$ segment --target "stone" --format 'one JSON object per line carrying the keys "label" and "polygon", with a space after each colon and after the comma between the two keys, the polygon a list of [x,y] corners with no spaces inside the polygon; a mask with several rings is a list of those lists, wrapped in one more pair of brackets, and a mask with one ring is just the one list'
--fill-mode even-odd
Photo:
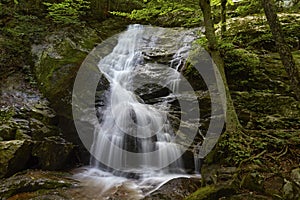
{"label": "stone", "polygon": [[156,200],[165,199],[180,200],[196,191],[201,185],[201,178],[177,178],[169,181],[162,186],[157,190],[145,197],[145,200]]}
{"label": "stone", "polygon": [[[16,195],[14,199],[22,199],[22,193],[26,193],[38,191],[42,191],[46,192],[48,190],[60,188],[67,188],[75,185],[75,181],[65,178],[70,174],[65,174],[58,172],[36,171],[25,171],[24,173],[20,173],[15,175],[11,177],[0,181],[0,195],[1,199],[6,199],[12,197]],[[43,194],[41,192],[36,194],[37,197],[33,199],[61,199],[59,198],[43,198]],[[34,196],[36,195],[31,195]]]}
{"label": "stone", "polygon": [[[35,71],[41,90],[46,97],[48,97],[58,115],[65,116],[63,117],[71,118],[71,93],[76,73],[84,59],[90,51],[99,40],[99,38],[94,30],[86,27],[79,32],[72,30],[60,30],[45,38],[44,43],[42,44],[32,46],[32,53],[37,56],[37,60],[35,62]],[[33,112],[44,115],[37,109],[33,109]]]}
{"label": "stone", "polygon": [[12,140],[10,141],[4,141],[0,142],[0,178],[9,176],[27,167],[27,163],[30,157],[31,149],[33,144],[29,141],[16,140]]}
{"label": "stone", "polygon": [[71,156],[73,156],[74,147],[73,143],[65,142],[62,138],[60,142],[56,137],[56,140],[46,139],[46,138],[42,141],[36,141],[34,144],[32,151],[32,156],[36,157],[38,161],[38,167],[42,169],[49,170],[55,170],[64,169],[72,165],[72,161],[75,159]]}

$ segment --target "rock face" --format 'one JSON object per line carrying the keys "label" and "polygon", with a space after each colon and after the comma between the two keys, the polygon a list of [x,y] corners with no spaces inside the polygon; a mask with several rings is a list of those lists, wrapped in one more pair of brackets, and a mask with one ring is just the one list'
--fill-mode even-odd
{"label": "rock face", "polygon": [[74,148],[74,144],[63,141],[58,141],[46,139],[45,141],[40,142],[36,142],[36,143],[33,147],[32,152],[32,156],[36,158],[37,158],[38,162],[37,164],[41,169],[52,170],[62,169],[66,168],[71,165],[74,160]]}
{"label": "rock face", "polygon": [[[64,169],[71,166],[79,160],[83,162],[83,157],[88,163],[89,154],[85,154],[84,149],[74,144],[80,144],[80,142],[72,121],[71,104],[71,93],[74,79],[77,71],[86,56],[94,46],[100,39],[95,30],[90,28],[84,27],[80,30],[69,27],[48,33],[45,39],[36,41],[32,48],[32,53],[35,57],[35,65],[32,70],[29,66],[23,66],[22,70],[15,68],[2,72],[1,70],[0,97],[0,144],[1,148],[0,155],[5,154],[1,159],[1,172],[0,177],[4,177],[9,176],[20,170],[27,168],[37,168],[53,170],[60,169]],[[108,24],[104,24],[102,28],[109,32]],[[123,29],[125,24],[119,25],[117,29]],[[106,31],[103,37],[108,37]],[[115,33],[114,29],[110,34]],[[109,25],[111,29],[111,22]]]}
{"label": "rock face", "polygon": [[37,59],[35,63],[35,73],[41,89],[44,94],[50,100],[58,114],[67,118],[71,118],[71,92],[75,77],[76,77],[76,73],[86,56],[99,40],[99,38],[94,30],[87,28],[82,28],[79,33],[75,30],[61,30],[52,34],[45,39],[43,44],[32,46],[32,53],[36,55]]}
{"label": "rock face", "polygon": [[6,141],[0,142],[0,177],[8,176],[13,174],[18,171],[21,170],[25,169],[27,166],[27,162],[29,161],[32,145],[31,143],[27,141],[17,140],[13,140],[9,141]]}
{"label": "rock face", "polygon": [[34,168],[49,169],[53,170],[68,167],[67,163],[74,163],[75,157],[73,155],[75,146],[61,138],[61,131],[57,128],[58,120],[55,111],[49,107],[49,101],[44,99],[34,85],[34,83],[29,83],[25,78],[31,75],[25,75],[21,72],[14,72],[12,75],[4,76],[0,86],[1,92],[0,97],[0,103],[2,106],[0,110],[0,164],[0,178],[10,176],[19,171],[28,168]]}

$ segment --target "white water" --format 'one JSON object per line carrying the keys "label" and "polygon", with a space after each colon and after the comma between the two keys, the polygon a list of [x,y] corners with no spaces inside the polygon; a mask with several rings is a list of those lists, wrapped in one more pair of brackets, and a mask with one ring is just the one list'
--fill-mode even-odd
{"label": "white water", "polygon": [[[172,129],[169,124],[166,113],[161,111],[150,105],[145,104],[138,99],[134,92],[133,77],[136,68],[142,67],[140,64],[143,60],[142,49],[144,28],[140,25],[131,25],[126,32],[120,35],[118,42],[112,53],[101,60],[98,65],[100,69],[105,75],[110,82],[110,92],[107,98],[107,106],[104,112],[100,130],[95,133],[95,138],[92,147],[93,155],[97,156],[98,160],[103,161],[110,167],[122,171],[126,171],[130,168],[136,168],[138,171],[151,169],[160,170],[164,167],[163,163],[172,163],[173,168],[182,169],[182,164],[181,159],[177,160],[182,153],[179,146],[173,142],[174,134]],[[141,156],[133,161],[132,158],[128,158],[125,151],[131,151],[135,153],[143,153],[147,156]],[[149,157],[146,154],[159,149],[158,157]],[[167,173],[168,168],[164,169]],[[97,166],[96,162],[92,162]]]}
{"label": "white water", "polygon": [[[96,158],[91,159],[91,167],[85,169],[74,177],[88,184],[96,185],[99,189],[99,193],[104,197],[108,195],[113,188],[122,188],[131,194],[131,199],[139,199],[155,190],[168,181],[174,178],[188,176],[183,174],[172,174],[171,171],[182,172],[183,166],[181,158],[182,151],[179,145],[174,142],[174,132],[167,118],[166,112],[162,109],[164,102],[159,107],[145,104],[140,98],[135,95],[134,80],[136,73],[150,73],[151,71],[147,71],[147,66],[143,66],[143,57],[142,50],[146,48],[152,48],[157,45],[155,36],[149,41],[145,42],[145,29],[140,25],[130,25],[128,30],[119,36],[118,43],[110,54],[105,57],[99,62],[98,66],[101,71],[110,82],[110,90],[106,100],[106,106],[103,112],[103,117],[100,128],[94,134],[94,140],[91,149]],[[182,46],[175,55],[169,66],[178,70],[182,64],[181,56],[188,50],[187,46]],[[133,159],[125,152],[129,151],[136,154],[141,154],[145,155],[150,152],[156,151],[160,152],[155,157],[147,156],[143,156]],[[175,76],[170,76],[168,82],[171,88],[175,89],[179,76],[175,72]],[[130,179],[115,175],[121,175],[136,174],[139,179]],[[171,163],[167,167],[165,163]]]}

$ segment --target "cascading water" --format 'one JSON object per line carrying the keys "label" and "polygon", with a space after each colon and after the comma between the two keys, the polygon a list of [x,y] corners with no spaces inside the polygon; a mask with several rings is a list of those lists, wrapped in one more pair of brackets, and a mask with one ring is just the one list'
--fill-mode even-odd
{"label": "cascading water", "polygon": [[[143,193],[149,193],[164,183],[173,178],[178,177],[188,177],[183,172],[183,164],[181,158],[182,153],[182,148],[175,140],[176,134],[172,127],[167,114],[170,107],[169,101],[173,101],[177,98],[169,91],[167,95],[158,98],[157,102],[147,104],[145,98],[136,94],[139,88],[145,86],[138,81],[144,82],[148,78],[151,84],[155,83],[163,87],[172,90],[176,90],[180,75],[179,71],[185,60],[191,47],[191,42],[196,38],[191,34],[179,34],[173,37],[175,41],[170,41],[170,37],[164,28],[146,28],[140,25],[130,25],[127,31],[119,35],[118,42],[111,53],[101,59],[97,66],[109,82],[109,89],[105,97],[105,106],[101,110],[101,115],[100,128],[95,130],[93,143],[91,147],[91,152],[94,156],[91,160],[91,166],[81,173],[75,175],[76,178],[100,185],[99,188],[104,192],[112,188],[126,185],[128,191],[134,191],[135,199],[140,199]],[[164,61],[156,61],[148,64],[145,60],[150,57],[157,59],[162,55],[168,55],[169,51],[171,56],[168,63],[164,63]],[[171,45],[165,45],[172,42],[179,45],[175,46]],[[168,48],[167,52],[159,52],[166,47]],[[158,152],[153,156],[148,156],[152,152]],[[130,157],[134,154],[142,155],[137,157]],[[126,176],[138,178],[129,180]]]}
{"label": "cascading water", "polygon": [[[171,163],[173,168],[182,169],[182,164],[180,158],[182,153],[179,146],[173,142],[174,133],[169,123],[165,113],[150,105],[143,103],[134,92],[133,82],[136,68],[141,67],[140,63],[143,61],[142,48],[142,43],[144,28],[140,25],[131,25],[127,31],[120,35],[118,43],[111,53],[100,61],[98,67],[110,82],[110,90],[106,100],[107,105],[103,113],[103,117],[100,130],[97,130],[92,148],[93,155],[96,155],[99,160],[104,161],[109,166],[118,166],[117,170],[122,170],[130,168],[134,168],[138,170],[159,169],[163,169],[162,163],[166,162]],[[123,151],[130,151],[136,153],[146,153],[159,150],[158,158],[153,158],[145,156],[139,159],[134,161],[124,155]],[[94,161],[93,164],[98,163]]]}

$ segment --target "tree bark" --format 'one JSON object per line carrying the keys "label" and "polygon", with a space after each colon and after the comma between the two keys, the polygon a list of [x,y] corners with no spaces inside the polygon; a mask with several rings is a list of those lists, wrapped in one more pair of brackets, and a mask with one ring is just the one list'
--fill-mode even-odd
{"label": "tree bark", "polygon": [[300,100],[300,82],[299,71],[296,65],[289,47],[285,41],[284,36],[281,25],[278,18],[275,7],[275,4],[273,0],[262,0],[262,5],[264,9],[265,14],[272,33],[272,35],[275,41],[277,50],[280,55],[281,59],[281,61],[289,77],[292,90],[293,90],[296,96],[297,100]]}
{"label": "tree bark", "polygon": [[226,25],[226,18],[227,20],[226,12],[226,8],[227,0],[221,0],[221,37],[224,38],[224,34],[225,34],[227,28]]}
{"label": "tree bark", "polygon": [[214,26],[212,18],[210,0],[199,0],[199,4],[203,14],[204,18],[205,34],[208,41],[208,47],[211,54],[212,58],[216,65],[221,75],[223,83],[224,83],[226,95],[226,131],[230,132],[234,132],[241,127],[232,101],[227,82],[224,69],[224,62],[220,55],[220,53],[218,49],[218,45],[215,33]]}

